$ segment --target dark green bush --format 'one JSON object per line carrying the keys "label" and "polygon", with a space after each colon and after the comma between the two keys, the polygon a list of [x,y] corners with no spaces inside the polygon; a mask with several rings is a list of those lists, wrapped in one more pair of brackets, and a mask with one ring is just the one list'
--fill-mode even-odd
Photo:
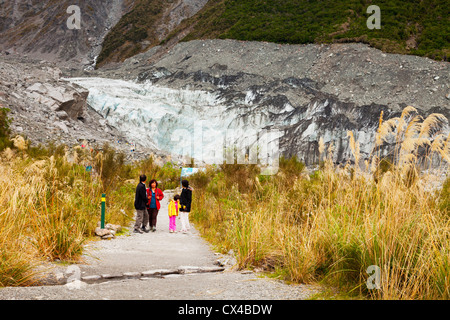
{"label": "dark green bush", "polygon": [[[407,54],[425,55],[438,60],[448,60],[450,48],[450,24],[448,18],[448,6],[444,0],[407,1],[395,0],[381,0],[374,3],[370,1],[358,0],[335,1],[329,0],[320,1],[272,0],[224,0],[211,2],[191,20],[196,24],[192,32],[184,40],[191,40],[201,38],[212,38],[245,40],[250,41],[266,41],[278,43],[305,44],[303,43],[358,42],[367,43],[383,51]],[[370,4],[379,5],[381,13],[381,29],[368,29],[366,23],[370,15],[366,11]],[[407,48],[406,41],[411,38],[416,39],[417,47]]]}
{"label": "dark green bush", "polygon": [[12,147],[12,143],[9,136],[10,134],[9,123],[10,125],[10,120],[7,116],[8,112],[10,111],[10,109],[2,107],[0,107],[0,151],[8,147]]}

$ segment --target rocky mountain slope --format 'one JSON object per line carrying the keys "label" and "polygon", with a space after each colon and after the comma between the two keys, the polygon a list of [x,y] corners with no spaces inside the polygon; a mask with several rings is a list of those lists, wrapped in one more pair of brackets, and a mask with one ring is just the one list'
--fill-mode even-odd
{"label": "rocky mountain slope", "polygon": [[182,21],[191,17],[204,7],[208,0],[135,0],[132,7],[108,33],[103,43],[102,49],[97,61],[97,67],[113,62],[120,62],[127,58],[160,44]]}
{"label": "rocky mountain slope", "polygon": [[[283,133],[280,139],[280,151],[286,155],[296,155],[308,164],[317,163],[319,159],[318,140],[322,136],[327,147],[332,141],[336,149],[335,162],[341,162],[352,159],[346,131],[351,129],[361,145],[362,158],[367,157],[372,150],[381,110],[385,119],[399,115],[402,109],[409,105],[414,106],[424,116],[436,112],[441,113],[450,119],[450,66],[448,62],[439,62],[415,56],[387,54],[363,44],[301,45],[281,45],[268,43],[227,40],[206,40],[179,43],[170,52],[155,60],[154,56],[159,54],[159,46],[129,59],[122,64],[103,68],[84,75],[125,80],[151,87],[146,89],[141,87],[142,96],[154,88],[178,90],[187,107],[179,106],[174,116],[169,110],[165,116],[160,115],[152,117],[151,112],[142,118],[132,120],[144,125],[150,121],[156,122],[155,129],[167,135],[172,130],[190,126],[176,119],[203,120],[221,128],[259,131],[265,128],[276,129]],[[114,111],[130,104],[114,101],[114,93],[102,97],[106,102],[110,97],[114,103],[100,103],[99,110],[113,122]],[[214,98],[206,102],[203,97],[197,105],[191,100],[195,92],[207,93]],[[96,92],[103,90],[101,84],[87,81],[84,86],[95,88]],[[165,100],[165,105],[175,106],[175,103]],[[193,93],[186,99],[186,90]],[[121,123],[128,122],[127,118],[122,118]]]}
{"label": "rocky mountain slope", "polygon": [[[343,0],[339,1],[329,0],[315,1],[279,0],[175,0],[171,1],[153,0],[138,0],[133,8],[110,32],[105,40],[98,66],[111,61],[121,61],[134,54],[142,52],[159,43],[171,46],[174,42],[201,39],[232,39],[250,41],[267,41],[277,43],[304,44],[311,43],[341,43],[356,42],[368,44],[385,52],[426,56],[433,59],[447,61],[450,57],[450,16],[447,0],[383,0],[377,1]],[[372,28],[367,26],[374,22],[372,5],[379,9],[378,22],[380,27]],[[164,16],[175,22],[167,25]],[[167,10],[181,13],[166,15]],[[187,10],[173,10],[181,7]],[[160,32],[166,28],[169,32]]]}
{"label": "rocky mountain slope", "polygon": [[[255,24],[255,30],[247,30],[247,36],[259,30],[282,32],[291,24],[284,25],[289,0],[280,4],[269,1],[261,8],[257,6],[260,1],[145,0],[83,1],[78,4],[64,1],[3,0],[0,12],[0,43],[4,49],[0,54],[0,103],[11,110],[13,132],[24,134],[36,143],[54,139],[67,144],[79,143],[80,139],[89,138],[98,142],[111,141],[127,152],[137,147],[142,156],[148,151],[171,152],[180,147],[172,135],[178,128],[193,135],[195,125],[202,123],[209,139],[204,148],[209,152],[217,148],[224,130],[234,130],[239,138],[251,135],[252,144],[262,130],[278,131],[280,152],[286,156],[295,155],[308,164],[319,162],[318,140],[321,136],[328,147],[332,142],[335,147],[335,162],[343,162],[352,159],[346,131],[351,130],[361,145],[362,160],[371,153],[381,111],[385,119],[398,115],[405,106],[412,105],[424,116],[436,112],[450,118],[450,63],[416,56],[385,53],[362,43],[348,43],[291,45],[260,41],[208,40],[178,41],[206,36],[221,37],[238,33],[245,21],[236,22],[236,8],[240,7],[246,12],[257,5],[249,20],[264,18],[260,15],[272,7],[269,16],[281,12],[279,27]],[[69,30],[66,25],[68,5],[80,6],[82,26],[79,30]],[[432,26],[429,16],[446,25],[441,13],[445,11],[438,0],[438,4],[420,16],[424,25]],[[363,21],[357,13],[358,23],[339,27],[336,35],[344,36]],[[292,15],[308,15],[319,10],[309,3],[303,13],[292,7]],[[442,28],[430,41],[445,37],[446,28]],[[183,152],[192,150],[198,141],[194,138]],[[417,17],[408,5],[404,17]],[[92,71],[97,55],[101,68]],[[336,7],[324,7],[323,14],[333,12]],[[412,29],[405,28],[408,35],[419,36]],[[392,15],[384,15],[383,21],[391,23]],[[358,4],[359,11],[365,5]]]}
{"label": "rocky mountain slope", "polygon": [[105,119],[87,104],[88,90],[63,79],[61,70],[55,64],[42,60],[32,60],[28,58],[21,58],[15,55],[0,56],[0,108],[7,107],[10,111],[7,115],[12,121],[10,126],[13,136],[19,134],[24,136],[35,146],[39,144],[45,145],[52,141],[57,144],[64,144],[70,147],[83,145],[87,143],[90,147],[101,148],[107,143],[117,149],[124,152],[128,160],[145,158],[151,153],[155,155],[157,161],[167,155],[154,149],[139,148],[121,132],[108,124]]}
{"label": "rocky mountain slope", "polygon": [[[132,4],[131,0],[109,0],[65,1],[46,0],[42,1],[30,0],[3,0],[0,7],[0,47],[7,53],[15,53],[25,55],[37,59],[43,59],[78,68],[86,67],[95,63],[94,59],[99,54],[104,37],[107,33],[119,20]],[[72,5],[80,7],[80,29],[69,29],[66,22],[74,12],[66,10]]]}
{"label": "rocky mountain slope", "polygon": [[[72,68],[92,68],[97,62],[98,57],[100,65],[106,62],[113,62],[120,61],[150,47],[157,45],[164,39],[184,20],[193,16],[206,4],[208,0],[136,0],[64,1],[46,0],[42,1],[28,0],[3,0],[0,7],[0,44],[3,51],[9,53],[24,54],[31,58],[56,62]],[[80,29],[68,29],[67,22],[74,12],[67,9],[74,5],[80,8]]]}

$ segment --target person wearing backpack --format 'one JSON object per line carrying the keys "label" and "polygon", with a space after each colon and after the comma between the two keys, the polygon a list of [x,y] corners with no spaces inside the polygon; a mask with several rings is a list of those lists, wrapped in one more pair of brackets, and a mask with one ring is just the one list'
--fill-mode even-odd
{"label": "person wearing backpack", "polygon": [[183,180],[182,183],[182,191],[180,197],[180,210],[181,230],[184,234],[185,233],[190,230],[189,219],[189,213],[191,209],[192,195],[192,193],[193,189],[189,186],[189,182],[187,180]]}

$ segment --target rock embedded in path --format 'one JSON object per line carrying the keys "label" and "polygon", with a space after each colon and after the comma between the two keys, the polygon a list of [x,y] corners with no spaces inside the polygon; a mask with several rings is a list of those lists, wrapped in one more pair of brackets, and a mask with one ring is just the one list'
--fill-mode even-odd
{"label": "rock embedded in path", "polygon": [[126,272],[122,274],[124,275],[123,276],[129,279],[132,278],[137,278],[141,277],[142,273],[138,272]]}
{"label": "rock embedded in path", "polygon": [[95,234],[101,238],[107,240],[105,239],[110,239],[115,237],[115,233],[111,230],[107,229],[103,229],[99,227],[98,226],[95,230]]}
{"label": "rock embedded in path", "polygon": [[176,269],[156,269],[154,270],[150,270],[142,272],[142,276],[145,277],[159,277],[165,275],[174,274],[178,274],[180,270]]}
{"label": "rock embedded in path", "polygon": [[201,267],[199,268],[199,272],[204,273],[208,273],[221,272],[225,270],[225,268],[223,267],[217,267],[213,266],[211,267]]}
{"label": "rock embedded in path", "polygon": [[99,275],[93,275],[89,276],[85,276],[80,279],[83,281],[88,283],[92,282],[95,282],[101,280],[102,277]]}
{"label": "rock embedded in path", "polygon": [[111,233],[111,231],[107,229],[103,229],[99,227],[98,226],[95,230],[95,234],[100,237],[107,236],[105,235],[110,235]]}
{"label": "rock embedded in path", "polygon": [[106,224],[104,229],[103,230],[100,226],[100,222],[99,221],[98,226],[95,230],[95,234],[103,239],[110,239],[115,238],[116,233],[121,231],[122,229],[123,228],[119,225],[111,224],[110,223]]}
{"label": "rock embedded in path", "polygon": [[108,224],[105,225],[105,228],[113,231],[116,233],[121,231],[122,229],[121,225],[117,225],[108,223]]}

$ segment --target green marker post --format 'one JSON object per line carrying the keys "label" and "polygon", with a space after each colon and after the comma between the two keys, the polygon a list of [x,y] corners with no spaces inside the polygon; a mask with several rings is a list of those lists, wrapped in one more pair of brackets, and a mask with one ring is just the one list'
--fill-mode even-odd
{"label": "green marker post", "polygon": [[102,194],[101,209],[101,229],[104,229],[105,225],[105,219],[106,201],[106,194]]}

